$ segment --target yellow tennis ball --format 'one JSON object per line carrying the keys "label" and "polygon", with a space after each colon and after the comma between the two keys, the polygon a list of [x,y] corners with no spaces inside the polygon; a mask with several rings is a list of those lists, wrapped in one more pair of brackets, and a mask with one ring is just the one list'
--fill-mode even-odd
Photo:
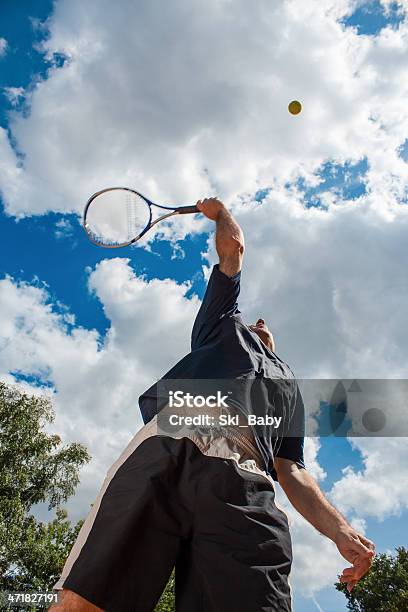
{"label": "yellow tennis ball", "polygon": [[288,108],[289,112],[293,115],[296,115],[300,113],[302,109],[302,106],[300,102],[296,100],[294,100],[289,103]]}

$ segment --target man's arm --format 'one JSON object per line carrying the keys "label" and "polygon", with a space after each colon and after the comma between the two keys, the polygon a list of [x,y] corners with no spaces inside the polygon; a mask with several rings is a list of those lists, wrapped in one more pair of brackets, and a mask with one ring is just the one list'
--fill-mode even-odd
{"label": "man's arm", "polygon": [[370,569],[375,549],[374,544],[350,526],[345,518],[330,504],[319,487],[315,479],[304,469],[299,468],[293,461],[276,457],[274,466],[278,476],[278,480],[289,500],[298,512],[321,533],[333,541],[344,558],[353,565],[345,569],[341,575],[340,580],[347,583],[347,587],[350,592],[357,582]]}
{"label": "man's arm", "polygon": [[197,202],[197,208],[208,218],[216,222],[216,248],[220,261],[219,266],[219,270],[231,278],[241,270],[244,252],[244,238],[242,230],[231,214],[226,208],[222,202],[215,198],[208,198],[201,201]]}

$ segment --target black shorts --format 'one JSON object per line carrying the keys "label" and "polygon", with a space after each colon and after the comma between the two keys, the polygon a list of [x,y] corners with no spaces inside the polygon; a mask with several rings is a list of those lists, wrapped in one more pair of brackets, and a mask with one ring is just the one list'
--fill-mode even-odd
{"label": "black shorts", "polygon": [[150,427],[148,423],[134,439],[108,473],[101,491],[79,534],[55,589],[65,588],[75,592],[107,612],[153,612],[175,565],[176,569],[176,611],[184,612],[291,612],[291,592],[288,580],[292,558],[291,542],[286,515],[276,507],[273,484],[261,474],[241,467],[237,459],[206,455],[189,437],[175,438],[159,435],[143,435],[143,429]]}

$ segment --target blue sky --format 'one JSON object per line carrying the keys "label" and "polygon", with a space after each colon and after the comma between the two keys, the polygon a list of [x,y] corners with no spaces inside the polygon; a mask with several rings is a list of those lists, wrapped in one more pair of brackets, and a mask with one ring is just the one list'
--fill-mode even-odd
{"label": "blue sky", "polygon": [[299,178],[296,183],[296,187],[301,193],[306,206],[316,206],[320,207],[325,206],[321,199],[322,195],[328,192],[334,193],[337,197],[347,200],[352,200],[366,194],[366,187],[364,179],[367,169],[367,160],[363,159],[356,163],[347,162],[342,165],[328,161],[315,173],[320,183],[316,186],[308,186],[303,178]]}
{"label": "blue sky", "polygon": [[[34,205],[30,216],[16,220],[11,206],[5,214],[3,197],[0,217],[1,245],[1,263],[0,280],[10,276],[16,286],[20,282],[44,289],[47,302],[54,313],[74,315],[75,319],[65,319],[65,331],[68,336],[76,329],[97,330],[101,347],[111,326],[112,304],[102,298],[103,288],[90,293],[88,286],[90,276],[101,261],[129,258],[129,268],[145,281],[170,278],[178,284],[190,282],[190,286],[184,297],[188,299],[195,295],[201,298],[205,287],[202,265],[207,263],[206,252],[209,235],[207,231],[184,233],[177,242],[177,248],[167,240],[154,239],[147,248],[132,248],[120,253],[100,250],[86,239],[77,214],[52,210],[53,195],[52,174],[44,185],[44,198],[51,213],[37,214]],[[47,30],[40,26],[52,12],[54,3],[42,0],[35,3],[26,1],[1,3],[0,12],[0,36],[7,41],[5,53],[0,58],[0,125],[9,132],[11,147],[16,147],[24,165],[25,151],[20,150],[15,140],[15,112],[30,117],[30,107],[22,107],[22,101],[12,104],[9,87],[33,91],[35,82],[56,77],[56,71],[64,65],[64,53],[54,54],[54,65],[36,46],[48,37]],[[351,207],[370,194],[374,182],[371,173],[375,171],[375,159],[362,148],[358,151],[329,153],[297,175],[283,176],[279,190],[282,198],[295,194],[306,208],[326,209],[328,197]],[[357,475],[365,470],[361,449],[353,448],[346,439],[322,437],[317,459],[327,476],[320,484],[327,493],[342,478],[344,468],[351,465]],[[380,2],[367,2],[340,21],[345,28],[355,28],[358,36],[377,37],[387,25],[397,30],[404,17],[394,3],[387,14]],[[397,516],[389,513],[383,522],[374,516],[366,516],[366,534],[376,542],[378,551],[388,551],[403,543],[401,534],[406,531],[407,510]],[[346,609],[343,596],[336,593],[333,587],[327,585],[314,595],[318,603],[295,592],[295,610],[305,612],[321,609],[327,612],[339,612]],[[261,178],[251,193],[261,207],[277,190],[276,184],[272,185]],[[30,369],[13,367],[5,373],[35,384],[55,385],[55,381],[33,375]],[[291,347],[295,342],[289,332],[282,332],[282,351],[285,358],[291,357],[301,365],[304,352],[297,355]],[[406,133],[398,150],[400,158],[407,160],[407,138]],[[249,289],[243,298],[250,312],[251,297]],[[300,154],[295,141],[287,157]],[[80,210],[83,204],[70,202],[67,208]],[[251,284],[256,277],[257,268],[252,268],[252,273]],[[88,194],[95,190],[90,178]],[[222,189],[222,178],[213,182]],[[311,158],[316,159],[320,153],[313,150]],[[123,182],[123,175],[118,175],[117,183]],[[215,164],[211,155],[207,166]],[[175,200],[179,191],[170,192]],[[257,230],[261,241],[262,225]],[[248,220],[244,209],[242,218]],[[277,231],[272,224],[271,234]],[[314,303],[317,312],[320,304]]]}
{"label": "blue sky", "polygon": [[384,10],[384,6],[377,0],[360,3],[356,10],[346,17],[342,22],[348,27],[353,27],[357,29],[359,35],[376,35],[384,28],[390,25],[393,27],[398,27],[398,24],[403,20],[403,16],[397,2],[391,2],[387,11]]}

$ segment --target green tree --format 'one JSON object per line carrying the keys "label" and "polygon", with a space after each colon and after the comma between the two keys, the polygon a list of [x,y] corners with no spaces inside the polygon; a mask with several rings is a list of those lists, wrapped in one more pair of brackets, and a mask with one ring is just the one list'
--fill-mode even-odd
{"label": "green tree", "polygon": [[174,569],[165,588],[154,612],[175,612],[175,574]]}
{"label": "green tree", "polygon": [[336,589],[344,593],[347,599],[347,609],[353,612],[402,612],[408,610],[408,550],[403,547],[398,547],[396,557],[382,553],[376,556],[369,572],[361,579],[350,594],[344,584],[339,582],[335,584]]}
{"label": "green tree", "polygon": [[[50,398],[43,396],[29,396],[16,386],[0,382],[0,590],[50,590],[61,572],[65,560],[76,538],[81,522],[74,526],[68,521],[66,512],[60,507],[74,492],[79,480],[79,469],[91,458],[83,445],[74,443],[62,447],[59,436],[48,433],[44,428],[55,419]],[[39,522],[30,512],[33,506],[41,502],[47,502],[49,510],[55,509],[56,517],[49,523]]]}

